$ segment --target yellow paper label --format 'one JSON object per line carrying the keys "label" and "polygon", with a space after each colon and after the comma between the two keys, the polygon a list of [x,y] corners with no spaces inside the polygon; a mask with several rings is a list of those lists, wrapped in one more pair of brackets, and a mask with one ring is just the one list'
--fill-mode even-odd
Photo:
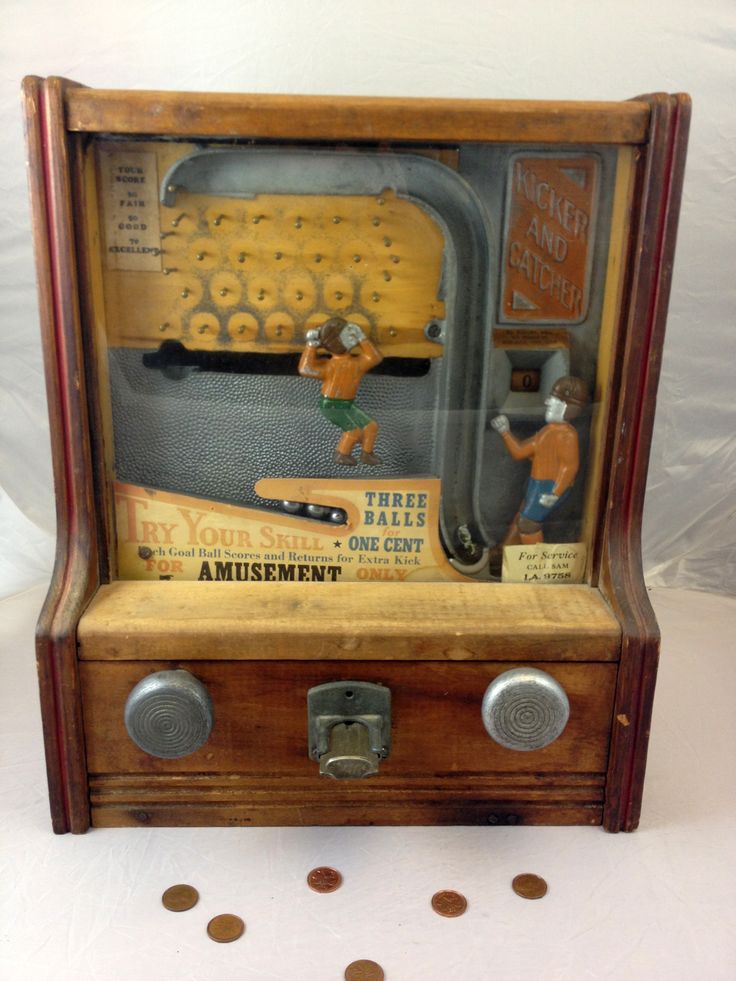
{"label": "yellow paper label", "polygon": [[558,583],[581,583],[584,577],[586,560],[586,547],[584,543],[551,544],[541,543],[532,545],[504,546],[502,573],[503,582]]}
{"label": "yellow paper label", "polygon": [[100,150],[100,165],[107,265],[109,269],[160,272],[162,267],[161,234],[159,215],[157,164],[155,153],[142,151],[110,151]]}
{"label": "yellow paper label", "polygon": [[530,349],[534,350],[561,349],[569,349],[570,345],[569,332],[564,328],[536,328],[525,327],[521,328],[496,328],[493,332],[493,339],[494,347],[504,350]]}
{"label": "yellow paper label", "polygon": [[322,505],[345,513],[345,523],[339,524],[263,509],[239,506],[121,483],[115,484],[118,573],[121,579],[165,579],[250,582],[263,581],[335,582],[340,581],[467,581],[448,562],[438,536],[440,483],[437,479],[362,481],[361,480],[276,479],[259,480],[255,490],[263,499]]}

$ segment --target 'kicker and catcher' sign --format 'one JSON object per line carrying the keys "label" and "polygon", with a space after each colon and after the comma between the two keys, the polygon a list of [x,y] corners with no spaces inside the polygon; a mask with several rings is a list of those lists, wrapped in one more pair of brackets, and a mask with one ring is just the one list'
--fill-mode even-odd
{"label": "'kicker and catcher' sign", "polygon": [[502,295],[500,317],[503,322],[536,323],[581,323],[586,317],[589,300],[589,285],[599,166],[596,156],[553,156],[529,154],[513,156],[508,177]]}

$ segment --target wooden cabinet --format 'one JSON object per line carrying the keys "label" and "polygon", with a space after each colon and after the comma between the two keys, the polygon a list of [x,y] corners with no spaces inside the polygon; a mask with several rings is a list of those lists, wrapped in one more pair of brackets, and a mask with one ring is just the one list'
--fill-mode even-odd
{"label": "wooden cabinet", "polygon": [[[640,573],[639,530],[690,116],[687,96],[653,95],[622,103],[562,103],[212,95],[94,90],[59,79],[27,78],[24,85],[36,254],[58,507],[57,568],[39,624],[37,646],[53,829],[81,833],[91,825],[446,823],[580,823],[633,831],[639,820],[659,636]],[[310,751],[309,691],[335,682],[382,686],[390,692],[390,747],[372,746],[379,772],[365,779],[329,780]],[[180,756],[156,756],[134,741],[124,712],[137,685],[165,671],[204,687],[212,715],[204,742]],[[491,682],[517,667],[543,672],[569,712],[560,735],[537,749],[510,749],[490,736],[480,711]],[[552,498],[540,512],[523,503],[527,465],[509,455],[498,416],[508,419],[517,446],[546,424],[574,428],[576,471],[572,481],[533,491]],[[355,415],[335,368],[328,394],[309,376],[307,348],[322,344],[311,374],[323,378],[327,361],[367,345],[378,353],[359,380],[361,414]],[[335,319],[349,326],[352,348],[329,350],[322,329]],[[574,381],[556,422],[546,404]]]}

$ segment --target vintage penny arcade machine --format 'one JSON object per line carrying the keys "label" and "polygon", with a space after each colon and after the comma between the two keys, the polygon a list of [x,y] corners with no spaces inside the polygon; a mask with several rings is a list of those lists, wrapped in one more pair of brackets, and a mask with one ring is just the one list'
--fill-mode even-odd
{"label": "vintage penny arcade machine", "polygon": [[31,190],[58,511],[58,559],[38,630],[37,651],[54,830],[81,833],[91,826],[358,824],[585,824],[632,831],[638,823],[658,651],[658,632],[642,581],[639,531],[688,131],[689,99],[660,93],[620,103],[515,102],[217,95],[97,90],[56,78],[24,80]]}

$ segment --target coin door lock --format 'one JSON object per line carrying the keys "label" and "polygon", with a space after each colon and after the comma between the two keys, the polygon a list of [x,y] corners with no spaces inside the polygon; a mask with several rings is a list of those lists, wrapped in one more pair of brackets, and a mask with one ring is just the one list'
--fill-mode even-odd
{"label": "coin door lock", "polygon": [[320,774],[338,779],[356,779],[378,774],[380,760],[386,758],[390,751],[391,723],[391,697],[389,689],[381,685],[364,682],[345,681],[325,684],[310,689],[308,694],[309,754],[312,759],[319,762]]}

